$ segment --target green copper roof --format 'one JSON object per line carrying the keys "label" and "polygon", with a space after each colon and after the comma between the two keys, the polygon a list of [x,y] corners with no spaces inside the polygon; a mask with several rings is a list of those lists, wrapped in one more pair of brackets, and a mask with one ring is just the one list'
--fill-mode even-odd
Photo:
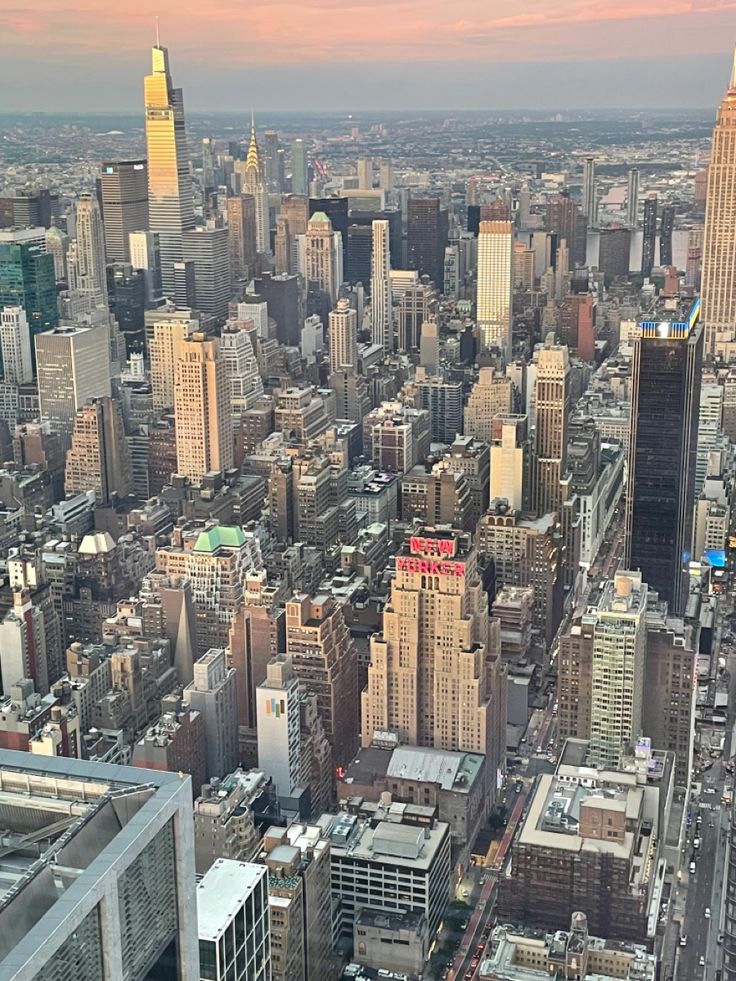
{"label": "green copper roof", "polygon": [[321,224],[330,223],[330,218],[323,212],[315,212],[310,219],[310,223],[319,223]]}
{"label": "green copper roof", "polygon": [[221,546],[236,548],[242,546],[247,539],[241,528],[234,526],[223,526],[217,525],[199,534],[193,551],[204,552],[214,552]]}

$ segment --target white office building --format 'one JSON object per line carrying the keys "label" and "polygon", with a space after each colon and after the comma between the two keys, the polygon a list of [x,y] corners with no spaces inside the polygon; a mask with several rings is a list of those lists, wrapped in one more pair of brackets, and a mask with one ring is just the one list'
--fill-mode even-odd
{"label": "white office building", "polygon": [[478,238],[477,285],[477,307],[476,314],[481,344],[484,349],[496,347],[509,357],[511,352],[513,296],[513,226],[509,220],[481,221]]}

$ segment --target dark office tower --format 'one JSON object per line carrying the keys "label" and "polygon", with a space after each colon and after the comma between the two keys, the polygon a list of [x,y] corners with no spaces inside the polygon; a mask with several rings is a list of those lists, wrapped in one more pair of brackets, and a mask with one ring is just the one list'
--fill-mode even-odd
{"label": "dark office tower", "polygon": [[331,220],[333,232],[339,232],[342,239],[344,257],[348,254],[348,229],[349,225],[348,212],[348,198],[328,197],[326,198],[309,198],[309,216],[310,220],[315,213],[323,213]]}
{"label": "dark office tower", "polygon": [[242,194],[228,198],[227,203],[228,227],[228,243],[230,258],[232,283],[235,284],[254,275],[257,253],[257,227],[255,198],[249,194]]}
{"label": "dark office tower", "polygon": [[545,230],[556,235],[559,242],[566,239],[573,265],[584,265],[586,260],[586,237],[587,228],[585,218],[577,204],[570,198],[567,192],[561,192],[548,199],[545,215]]}
{"label": "dark office tower", "polygon": [[280,178],[279,155],[279,137],[276,131],[269,130],[264,132],[264,160],[266,180],[268,191],[272,193],[282,193],[283,187]]}
{"label": "dark office tower", "polygon": [[650,193],[644,203],[642,254],[641,275],[646,278],[650,277],[654,262],[657,228],[658,203],[656,194]]}
{"label": "dark office tower", "polygon": [[641,322],[641,335],[635,342],[632,372],[632,402],[626,523],[626,553],[625,568],[641,570],[643,579],[668,603],[674,615],[682,615],[685,606],[687,581],[685,571],[691,547],[703,339],[702,326],[699,321],[700,301],[668,300],[657,304],[646,321]]}
{"label": "dark office tower", "polygon": [[145,333],[144,314],[146,303],[146,283],[144,271],[135,268],[129,263],[114,263],[107,266],[107,288],[110,311],[114,314],[123,333],[128,351],[143,351],[145,344]]}
{"label": "dark office tower", "polygon": [[132,160],[130,161],[103,162],[99,179],[100,199],[104,230],[106,262],[130,262],[129,233],[148,229],[148,180],[146,160]]}
{"label": "dark office tower", "polygon": [[269,317],[275,320],[277,327],[277,338],[280,343],[289,346],[298,346],[301,326],[299,311],[299,299],[298,276],[283,274],[273,275],[265,273],[262,278],[254,280],[257,293],[266,300]]}
{"label": "dark office tower", "polygon": [[349,224],[348,229],[348,250],[344,264],[345,268],[344,277],[347,283],[360,283],[369,288],[371,277],[372,236],[372,225],[365,225]]}
{"label": "dark office tower", "polygon": [[215,168],[215,158],[213,141],[209,136],[202,139],[202,185],[205,190],[214,189],[216,185]]}
{"label": "dark office tower", "polygon": [[421,199],[417,198],[410,198],[408,204],[408,268],[429,276],[441,293],[444,287],[444,256],[448,241],[448,211],[440,207],[440,200],[436,198]]}
{"label": "dark office tower", "polygon": [[349,224],[371,227],[374,220],[387,220],[389,224],[389,243],[391,268],[398,269],[402,267],[401,257],[402,253],[402,217],[399,209],[391,208],[369,211],[354,209],[349,212]]}
{"label": "dark office tower", "polygon": [[309,191],[309,172],[306,145],[302,139],[298,138],[292,142],[291,153],[291,190],[293,194],[304,196],[308,195]]}
{"label": "dark office tower", "polygon": [[660,227],[660,260],[659,264],[662,266],[671,266],[673,263],[672,240],[674,224],[675,210],[674,205],[667,205],[662,208]]}
{"label": "dark office tower", "polygon": [[479,233],[480,215],[480,205],[474,204],[469,204],[467,207],[467,230],[472,233],[477,237]]}
{"label": "dark office tower", "polygon": [[8,228],[12,227],[23,228],[32,226],[50,228],[52,223],[52,218],[59,218],[59,201],[58,194],[51,194],[48,188],[31,187],[18,189],[14,195],[0,198],[0,228]]}
{"label": "dark office tower", "polygon": [[629,261],[631,241],[631,237],[629,229],[622,226],[613,226],[601,230],[598,266],[599,270],[604,273],[606,285],[610,285],[615,279],[623,279],[627,277],[629,272]]}

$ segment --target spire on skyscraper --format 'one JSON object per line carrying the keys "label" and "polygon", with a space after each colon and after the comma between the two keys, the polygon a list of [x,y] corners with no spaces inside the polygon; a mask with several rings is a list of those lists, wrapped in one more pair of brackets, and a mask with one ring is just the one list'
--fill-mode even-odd
{"label": "spire on skyscraper", "polygon": [[736,91],[736,45],[734,51],[732,64],[732,68],[729,85],[729,91]]}
{"label": "spire on skyscraper", "polygon": [[254,113],[252,110],[251,133],[250,140],[246,157],[245,166],[246,173],[252,168],[257,172],[259,179],[262,179],[263,173],[263,166],[260,154],[260,150],[257,142],[254,117]]}

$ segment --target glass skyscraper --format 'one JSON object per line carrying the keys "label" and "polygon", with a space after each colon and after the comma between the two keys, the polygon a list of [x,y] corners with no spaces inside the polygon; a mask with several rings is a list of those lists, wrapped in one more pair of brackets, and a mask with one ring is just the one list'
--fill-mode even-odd
{"label": "glass skyscraper", "polygon": [[0,308],[7,306],[20,306],[25,311],[30,330],[32,356],[35,364],[34,335],[56,327],[58,323],[56,284],[53,256],[45,251],[43,229],[0,229]]}
{"label": "glass skyscraper", "polygon": [[703,340],[699,301],[662,300],[652,312],[651,319],[641,322],[641,336],[636,339],[632,371],[632,400],[627,507],[627,568],[641,570],[643,580],[667,602],[674,613],[682,613],[686,600],[686,571],[691,549]]}

